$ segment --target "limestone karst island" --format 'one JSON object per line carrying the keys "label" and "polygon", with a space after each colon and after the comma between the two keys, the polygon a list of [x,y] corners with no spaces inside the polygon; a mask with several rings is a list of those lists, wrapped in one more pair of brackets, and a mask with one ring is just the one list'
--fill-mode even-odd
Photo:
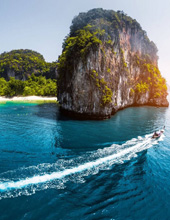
{"label": "limestone karst island", "polygon": [[167,95],[167,88],[165,79],[162,77],[158,67],[157,47],[147,36],[146,32],[143,30],[138,22],[120,11],[116,12],[111,10],[93,9],[86,13],[80,13],[77,17],[73,19],[69,35],[65,40],[63,44],[63,50],[62,54],[59,58],[58,69],[58,99],[63,111],[76,116],[95,119],[109,118],[114,113],[120,109],[134,105],[145,105],[168,106]]}

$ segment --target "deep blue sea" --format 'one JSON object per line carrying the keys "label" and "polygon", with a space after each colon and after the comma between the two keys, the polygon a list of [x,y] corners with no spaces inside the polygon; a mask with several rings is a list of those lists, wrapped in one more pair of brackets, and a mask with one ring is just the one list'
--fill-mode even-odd
{"label": "deep blue sea", "polygon": [[[20,103],[14,103],[10,102],[5,104],[0,104],[0,220],[26,220],[30,219],[41,220],[112,220],[170,220],[170,214],[170,112],[169,108],[139,107],[127,108],[115,114],[111,119],[102,121],[87,121],[73,120],[61,115],[57,104],[51,103],[38,104]],[[164,125],[166,126],[164,134],[157,140],[151,139],[152,133],[156,130],[160,130]]]}

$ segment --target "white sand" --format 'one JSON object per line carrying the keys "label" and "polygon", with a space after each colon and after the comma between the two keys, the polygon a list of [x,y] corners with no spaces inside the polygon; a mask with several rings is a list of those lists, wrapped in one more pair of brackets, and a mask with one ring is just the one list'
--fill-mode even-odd
{"label": "white sand", "polygon": [[17,96],[10,98],[5,97],[1,96],[0,97],[0,102],[9,101],[57,101],[57,97],[47,97],[37,96],[33,96],[17,97]]}

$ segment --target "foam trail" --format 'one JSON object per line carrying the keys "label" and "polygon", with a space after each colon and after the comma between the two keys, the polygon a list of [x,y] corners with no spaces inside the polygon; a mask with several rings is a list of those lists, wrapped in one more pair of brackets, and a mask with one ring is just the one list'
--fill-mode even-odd
{"label": "foam trail", "polygon": [[[130,157],[134,156],[134,154],[142,151],[147,149],[152,146],[152,145],[157,143],[157,141],[153,141],[149,136],[144,136],[147,138],[142,141],[142,143],[138,143],[131,147],[121,149],[121,151],[105,157],[97,159],[94,161],[88,162],[73,168],[66,169],[62,171],[57,172],[53,172],[50,174],[39,175],[28,178],[14,182],[14,181],[5,182],[1,182],[0,185],[0,191],[3,192],[14,189],[20,189],[26,187],[30,185],[45,183],[54,180],[61,179],[67,176],[85,171],[93,168],[102,164],[106,163],[110,161],[114,161],[120,158],[124,158],[127,154],[128,155],[126,159],[125,160],[129,159]],[[131,142],[129,141],[122,145],[122,146],[126,145]],[[131,140],[132,141],[131,143],[133,143],[134,139]]]}

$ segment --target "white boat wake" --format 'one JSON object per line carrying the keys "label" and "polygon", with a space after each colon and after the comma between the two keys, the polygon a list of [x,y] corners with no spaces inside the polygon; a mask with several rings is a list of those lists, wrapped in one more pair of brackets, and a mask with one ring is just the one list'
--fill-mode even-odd
{"label": "white boat wake", "polygon": [[[125,161],[129,160],[133,157],[137,156],[137,153],[144,151],[156,144],[158,144],[158,141],[162,141],[164,137],[164,134],[157,140],[151,138],[152,134],[143,137],[139,137],[128,141],[121,145],[114,144],[110,147],[104,148],[91,153],[87,153],[81,157],[67,161],[63,160],[60,160],[54,164],[41,164],[37,166],[34,166],[4,173],[0,175],[0,199],[4,198],[15,197],[22,195],[31,195],[37,191],[49,188],[63,188],[65,182],[69,181],[73,181],[84,182],[83,177],[88,175],[95,174],[104,169],[110,169],[113,164],[122,163]],[[88,160],[88,162],[84,162]]]}

